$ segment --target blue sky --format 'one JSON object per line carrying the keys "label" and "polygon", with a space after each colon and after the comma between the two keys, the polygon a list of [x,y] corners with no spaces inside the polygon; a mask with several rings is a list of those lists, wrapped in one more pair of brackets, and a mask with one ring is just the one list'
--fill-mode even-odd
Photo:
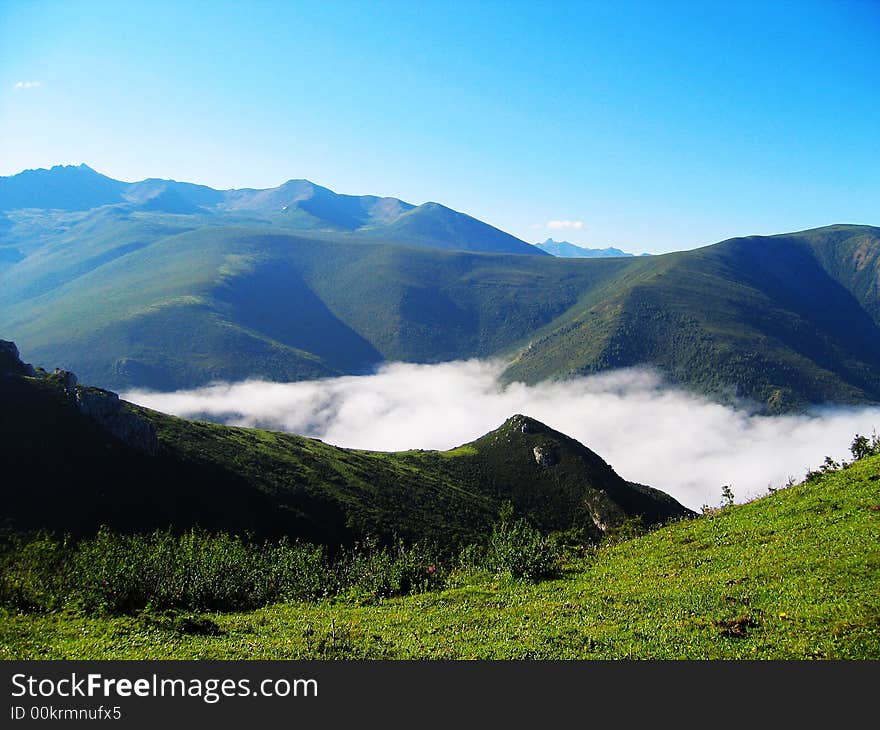
{"label": "blue sky", "polygon": [[183,2],[115,3],[0,0],[0,175],[61,163],[85,163],[120,180],[166,177],[224,187],[271,187],[291,178],[307,178],[343,193],[392,195],[416,203],[437,200],[534,242],[550,236],[592,246],[616,245],[639,253],[689,248],[736,235],[783,232],[839,222],[880,223],[880,3],[871,1],[746,3],[568,2]]}

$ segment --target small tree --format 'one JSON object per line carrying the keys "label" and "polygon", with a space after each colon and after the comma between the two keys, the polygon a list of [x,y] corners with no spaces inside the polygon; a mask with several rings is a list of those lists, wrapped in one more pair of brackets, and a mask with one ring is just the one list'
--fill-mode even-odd
{"label": "small tree", "polygon": [[721,490],[721,494],[723,502],[723,506],[732,506],[734,503],[734,494],[730,485],[724,485]]}
{"label": "small tree", "polygon": [[854,439],[850,447],[853,459],[857,461],[870,455],[871,447],[869,439],[862,435],[856,434]]}
{"label": "small tree", "polygon": [[871,456],[880,455],[880,437],[875,431],[870,439],[857,433],[850,447],[851,452],[855,461]]}

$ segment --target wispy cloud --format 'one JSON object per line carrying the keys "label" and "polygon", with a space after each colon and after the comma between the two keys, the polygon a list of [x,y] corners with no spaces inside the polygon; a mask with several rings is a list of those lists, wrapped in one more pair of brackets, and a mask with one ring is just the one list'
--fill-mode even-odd
{"label": "wispy cloud", "polygon": [[577,230],[581,230],[585,228],[585,223],[580,220],[550,220],[545,225],[546,228],[552,230],[565,230],[570,229]]}
{"label": "wispy cloud", "polygon": [[18,81],[13,85],[13,89],[17,91],[21,90],[37,88],[42,86],[42,81]]}
{"label": "wispy cloud", "polygon": [[255,426],[313,436],[339,446],[389,451],[416,448],[447,449],[472,440],[493,429],[514,413],[523,413],[579,440],[607,460],[623,478],[660,488],[692,508],[719,503],[721,485],[730,484],[739,500],[766,492],[768,484],[779,487],[791,476],[802,478],[807,467],[819,467],[827,453],[837,460],[848,456],[848,447],[855,432],[867,433],[880,424],[880,408],[825,409],[812,414],[768,417],[717,404],[667,384],[655,371],[627,369],[594,376],[528,386],[520,383],[501,384],[502,364],[475,360],[434,365],[388,364],[373,375],[294,383],[244,382],[171,393],[129,392],[123,397],[155,409],[183,416],[207,418],[232,425]]}

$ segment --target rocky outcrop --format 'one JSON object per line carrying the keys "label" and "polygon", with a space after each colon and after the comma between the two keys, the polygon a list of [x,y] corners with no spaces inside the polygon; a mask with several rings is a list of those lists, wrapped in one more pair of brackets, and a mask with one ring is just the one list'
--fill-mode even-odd
{"label": "rocky outcrop", "polygon": [[155,429],[152,424],[127,409],[116,393],[100,389],[80,386],[77,377],[73,372],[56,368],[53,373],[48,375],[41,369],[39,373],[30,365],[21,361],[19,351],[14,342],[0,340],[0,376],[26,376],[43,378],[62,390],[68,399],[73,402],[81,413],[97,421],[121,441],[132,447],[154,456],[158,451],[158,441]]}
{"label": "rocky outcrop", "polygon": [[537,446],[533,448],[533,454],[537,464],[542,467],[549,467],[559,463],[559,456],[555,449],[545,446]]}
{"label": "rocky outcrop", "polygon": [[586,502],[592,522],[600,532],[605,533],[610,529],[619,525],[627,519],[627,514],[613,501],[609,497],[605,490],[599,490],[587,498]]}
{"label": "rocky outcrop", "polygon": [[21,361],[19,351],[15,343],[10,341],[0,340],[0,375],[21,375],[33,377],[37,374],[32,366]]}
{"label": "rocky outcrop", "polygon": [[130,446],[151,455],[158,453],[158,441],[155,429],[152,424],[125,409],[124,405],[116,393],[96,388],[76,387],[74,399],[79,411],[85,415],[96,420],[120,440]]}
{"label": "rocky outcrop", "polygon": [[2,340],[0,340],[0,356],[11,361],[20,362],[20,357],[18,349],[14,342]]}
{"label": "rocky outcrop", "polygon": [[69,395],[75,395],[78,382],[78,378],[73,372],[57,368],[53,372],[52,376],[63,388]]}

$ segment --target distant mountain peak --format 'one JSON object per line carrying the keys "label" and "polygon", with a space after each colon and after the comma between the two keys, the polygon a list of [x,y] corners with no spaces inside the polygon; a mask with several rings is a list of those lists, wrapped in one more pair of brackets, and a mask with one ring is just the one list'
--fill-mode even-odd
{"label": "distant mountain peak", "polygon": [[67,171],[78,171],[92,173],[100,175],[98,172],[85,163],[81,163],[77,165],[72,164],[62,165],[55,165],[48,169],[44,168],[39,168],[29,171],[32,172],[42,172],[47,173]]}
{"label": "distant mountain peak", "polygon": [[567,241],[556,241],[551,238],[547,238],[543,243],[533,244],[539,249],[557,257],[570,258],[600,258],[623,257],[631,257],[635,255],[617,248],[611,247],[600,249],[583,247]]}
{"label": "distant mountain peak", "polygon": [[453,210],[437,202],[433,201],[428,201],[417,207],[425,211],[437,210],[442,211],[450,211]]}

